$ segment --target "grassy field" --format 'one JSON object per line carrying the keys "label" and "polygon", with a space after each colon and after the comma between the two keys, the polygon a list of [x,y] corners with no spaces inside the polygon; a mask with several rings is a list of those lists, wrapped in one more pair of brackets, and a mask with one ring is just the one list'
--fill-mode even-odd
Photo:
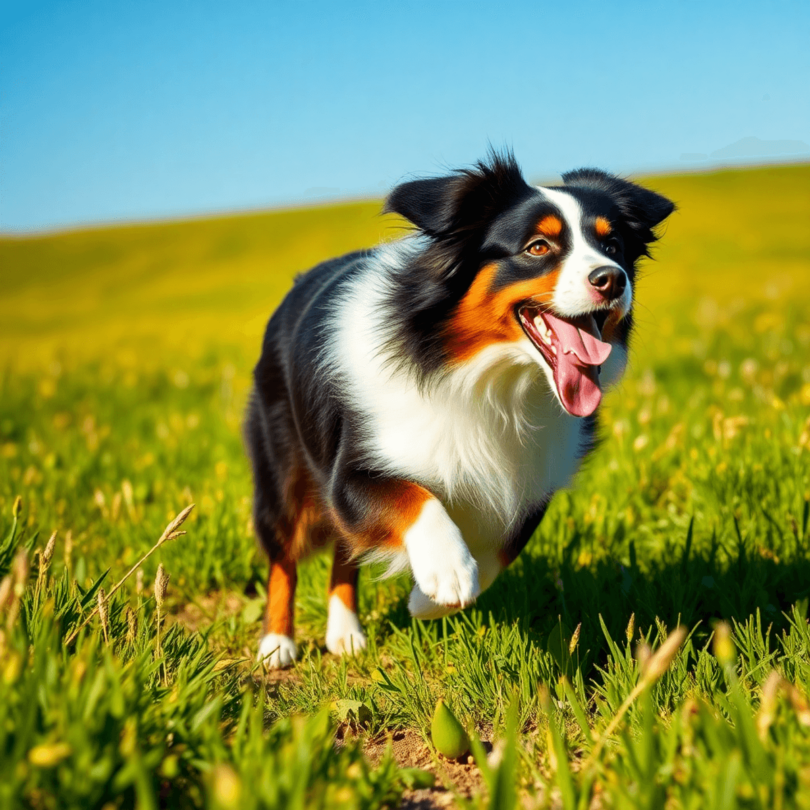
{"label": "grassy field", "polygon": [[[300,661],[292,672],[264,677],[254,665],[266,565],[252,538],[249,474],[240,438],[241,418],[264,325],[297,272],[326,257],[397,236],[402,226],[368,203],[0,240],[0,694],[0,808],[270,808],[475,807],[760,808],[810,807],[810,520],[810,165],[648,178],[679,205],[637,290],[637,330],[627,380],[605,399],[602,445],[569,491],[559,494],[525,553],[472,608],[448,620],[414,624],[407,615],[408,580],[361,581],[361,613],[370,649],[353,661],[324,653],[328,560],[317,556],[303,567],[296,604]],[[429,744],[429,719],[439,697],[484,741],[474,764],[440,759]],[[166,541],[111,598],[107,594],[158,540],[172,518],[193,502],[182,536]],[[649,656],[679,624],[689,635],[670,662]],[[437,787],[427,789],[413,765],[437,774]],[[170,577],[165,594],[153,587],[159,564]],[[104,610],[73,632],[100,602]]]}

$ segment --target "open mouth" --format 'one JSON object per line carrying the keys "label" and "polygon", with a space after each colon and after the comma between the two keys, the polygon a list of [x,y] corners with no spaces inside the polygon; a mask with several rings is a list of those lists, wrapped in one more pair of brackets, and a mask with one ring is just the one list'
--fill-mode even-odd
{"label": "open mouth", "polygon": [[600,328],[593,314],[587,314],[571,318],[560,317],[526,303],[518,309],[518,318],[524,330],[551,369],[559,398],[564,408],[573,416],[584,417],[594,413],[601,401],[602,394],[599,377],[601,364],[605,363],[613,346],[601,340]]}

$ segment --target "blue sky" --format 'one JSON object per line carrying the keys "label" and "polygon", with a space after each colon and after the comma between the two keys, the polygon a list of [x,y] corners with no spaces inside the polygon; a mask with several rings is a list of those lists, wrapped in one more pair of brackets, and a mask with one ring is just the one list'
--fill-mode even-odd
{"label": "blue sky", "polygon": [[[545,180],[576,166],[593,165],[624,173],[690,169],[720,162],[710,154],[743,138],[810,143],[810,2],[781,2],[499,2],[399,0],[395,2],[157,2],[0,0],[0,230],[12,231],[288,205],[344,197],[381,196],[396,181],[470,163],[484,154],[488,144],[512,146],[528,177]],[[767,159],[754,153],[737,161]]]}

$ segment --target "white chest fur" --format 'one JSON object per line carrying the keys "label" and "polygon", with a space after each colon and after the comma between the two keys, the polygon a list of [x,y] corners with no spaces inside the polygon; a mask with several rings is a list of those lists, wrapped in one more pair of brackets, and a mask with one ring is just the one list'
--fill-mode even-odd
{"label": "white chest fur", "polygon": [[568,483],[578,467],[582,441],[582,421],[565,413],[551,391],[539,354],[526,337],[514,343],[491,346],[421,391],[413,375],[393,365],[382,350],[385,335],[383,318],[384,281],[375,273],[359,278],[344,300],[337,302],[332,341],[326,362],[331,374],[338,376],[352,408],[362,419],[362,448],[380,471],[425,485],[442,501],[473,551],[497,548],[526,510]]}
{"label": "white chest fur", "polygon": [[366,449],[388,473],[423,483],[440,498],[473,552],[499,548],[525,512],[568,483],[577,469],[582,440],[582,421],[565,413],[549,390],[545,378],[533,364],[522,362],[524,346],[494,346],[423,394],[409,381],[390,377],[382,390],[377,393],[370,417]]}

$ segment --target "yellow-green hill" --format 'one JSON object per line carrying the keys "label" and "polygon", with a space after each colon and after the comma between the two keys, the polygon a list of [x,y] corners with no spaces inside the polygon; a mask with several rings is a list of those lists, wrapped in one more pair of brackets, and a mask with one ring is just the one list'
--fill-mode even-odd
{"label": "yellow-green hill", "polygon": [[[401,234],[401,222],[379,214],[379,202],[367,202],[173,222],[115,226],[35,236],[0,238],[0,320],[3,324],[0,355],[28,364],[66,352],[79,358],[107,355],[111,349],[140,351],[142,347],[187,350],[193,355],[212,343],[224,343],[254,355],[266,319],[288,288],[294,275],[324,259]],[[676,200],[680,209],[666,225],[666,235],[655,253],[660,262],[648,265],[649,276],[638,292],[641,327],[673,329],[671,303],[688,296],[697,304],[703,295],[726,301],[737,299],[795,300],[810,293],[807,263],[810,252],[810,164],[649,178],[644,181]]]}

